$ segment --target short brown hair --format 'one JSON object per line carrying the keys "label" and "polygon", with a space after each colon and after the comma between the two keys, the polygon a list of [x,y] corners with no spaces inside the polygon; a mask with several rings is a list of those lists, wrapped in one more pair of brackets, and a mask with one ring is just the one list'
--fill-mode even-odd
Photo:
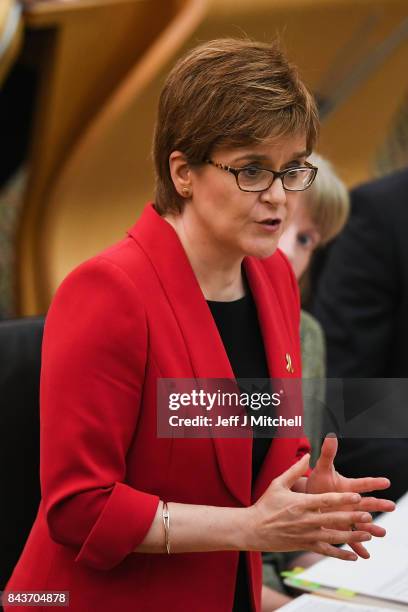
{"label": "short brown hair", "polygon": [[318,114],[313,97],[300,78],[297,69],[288,61],[277,42],[269,44],[250,40],[230,39],[219,39],[203,43],[190,51],[178,61],[168,76],[160,96],[153,146],[156,180],[155,206],[159,213],[180,212],[184,202],[174,187],[169,168],[169,155],[176,150],[183,152],[190,164],[202,163],[209,156],[216,146],[245,146],[262,142],[269,137],[277,137],[305,132],[308,150],[313,150],[318,132]]}

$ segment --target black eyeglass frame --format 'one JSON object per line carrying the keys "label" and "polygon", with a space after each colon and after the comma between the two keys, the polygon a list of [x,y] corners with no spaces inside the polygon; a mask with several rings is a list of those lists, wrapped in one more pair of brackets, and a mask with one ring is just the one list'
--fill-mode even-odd
{"label": "black eyeglass frame", "polygon": [[[240,168],[233,167],[214,161],[210,159],[206,159],[204,162],[231,173],[235,176],[236,182],[239,189],[244,192],[251,193],[259,193],[265,191],[270,188],[276,178],[280,178],[282,181],[283,190],[291,192],[299,192],[307,190],[311,186],[315,179],[318,171],[318,168],[307,162],[300,166],[294,166],[281,171],[276,171],[265,168],[261,168],[251,164]],[[270,173],[273,177],[269,185],[265,189],[254,190],[244,189],[240,186],[238,177],[241,172],[249,168],[252,168]],[[294,170],[300,170],[302,169],[310,169],[314,171],[311,179],[308,185],[302,189],[288,189],[284,184],[283,177]]]}

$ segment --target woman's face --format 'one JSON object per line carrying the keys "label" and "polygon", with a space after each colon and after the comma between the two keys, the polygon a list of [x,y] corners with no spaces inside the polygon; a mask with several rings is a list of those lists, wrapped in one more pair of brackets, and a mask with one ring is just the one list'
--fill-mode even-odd
{"label": "woman's face", "polygon": [[313,252],[320,242],[320,235],[309,214],[308,200],[311,196],[311,192],[308,193],[304,192],[300,196],[292,215],[287,224],[279,242],[279,247],[286,255],[291,263],[298,281],[308,267]]}
{"label": "woman's face", "polygon": [[[240,257],[247,255],[264,258],[273,254],[277,247],[287,218],[299,197],[299,192],[288,192],[284,190],[280,179],[275,179],[269,189],[261,192],[244,192],[239,189],[234,174],[209,164],[190,168],[189,174],[192,196],[186,204],[182,214],[188,222],[200,228],[199,234],[218,249],[221,256]],[[280,171],[303,163],[307,159],[306,139],[303,135],[276,139],[262,144],[239,148],[219,148],[213,151],[210,158],[213,162],[237,168],[253,166]]]}

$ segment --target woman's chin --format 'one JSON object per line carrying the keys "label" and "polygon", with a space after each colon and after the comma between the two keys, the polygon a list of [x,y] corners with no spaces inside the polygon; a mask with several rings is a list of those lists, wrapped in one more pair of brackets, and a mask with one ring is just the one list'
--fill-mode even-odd
{"label": "woman's chin", "polygon": [[278,241],[273,241],[272,245],[269,240],[267,244],[263,243],[263,244],[258,242],[247,245],[246,254],[248,256],[257,257],[255,258],[263,259],[267,258],[273,255],[278,247]]}

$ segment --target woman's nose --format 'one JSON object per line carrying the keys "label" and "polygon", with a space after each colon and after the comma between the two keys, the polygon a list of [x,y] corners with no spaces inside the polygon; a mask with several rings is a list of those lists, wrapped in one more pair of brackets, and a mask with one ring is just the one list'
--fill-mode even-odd
{"label": "woman's nose", "polygon": [[277,206],[281,205],[285,205],[287,198],[286,193],[283,187],[282,180],[279,178],[275,178],[270,187],[267,189],[261,192],[261,199],[263,202],[271,204]]}

